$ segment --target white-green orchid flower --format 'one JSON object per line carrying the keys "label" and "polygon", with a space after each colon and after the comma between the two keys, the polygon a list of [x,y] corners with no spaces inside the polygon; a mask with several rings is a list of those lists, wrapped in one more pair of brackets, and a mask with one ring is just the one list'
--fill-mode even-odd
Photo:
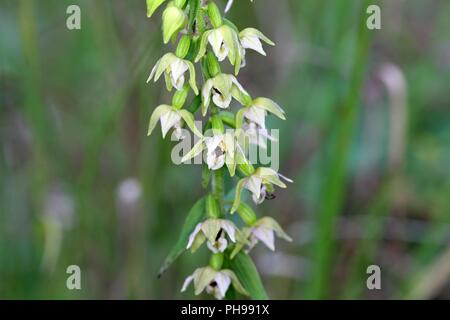
{"label": "white-green orchid flower", "polygon": [[195,126],[193,114],[186,110],[176,108],[172,106],[168,105],[159,105],[154,111],[151,116],[149,124],[148,135],[151,135],[159,120],[161,124],[162,133],[163,139],[171,128],[173,128],[176,130],[175,134],[178,139],[182,139],[183,137],[181,133],[182,129],[182,121],[184,121],[193,133],[202,138],[203,136],[196,126]]}
{"label": "white-green orchid flower", "polygon": [[241,193],[244,188],[248,190],[252,193],[252,198],[255,204],[259,204],[263,202],[268,194],[269,191],[270,193],[273,189],[273,184],[281,188],[287,188],[286,184],[282,182],[280,178],[281,178],[288,182],[293,182],[292,180],[278,173],[274,170],[270,168],[260,167],[251,175],[245,178],[241,179],[238,183],[236,187],[235,199],[230,213],[234,213],[238,208],[240,203]]}
{"label": "white-green orchid flower", "polygon": [[272,113],[281,119],[285,121],[285,113],[279,105],[270,99],[260,97],[255,99],[246,107],[239,110],[236,116],[236,127],[243,130],[242,131],[249,139],[249,143],[258,145],[263,148],[267,148],[266,143],[267,139],[274,141],[275,139],[268,134],[268,130],[266,128],[265,119],[268,112]]}
{"label": "white-green orchid flower", "polygon": [[250,245],[248,249],[250,250],[260,241],[264,243],[270,250],[275,251],[275,243],[274,236],[275,234],[279,237],[291,242],[292,238],[287,235],[281,227],[273,218],[267,217],[263,217],[257,221],[250,227],[246,228],[244,231],[245,235],[249,237],[250,241]]}
{"label": "white-green orchid flower", "polygon": [[267,140],[273,141],[277,140],[269,134],[267,129],[265,128],[258,127],[258,125],[254,123],[250,122],[251,123],[245,123],[243,124],[241,132],[243,133],[244,137],[244,142],[248,142],[250,144],[256,145],[264,149],[267,149]]}
{"label": "white-green orchid flower", "polygon": [[237,80],[233,75],[225,74],[219,74],[213,78],[207,80],[203,87],[202,92],[202,115],[205,116],[207,112],[212,97],[212,101],[220,108],[225,109],[229,107],[233,97],[243,105],[251,98],[247,92]]}
{"label": "white-green orchid flower", "polygon": [[255,99],[249,104],[245,107],[239,110],[236,116],[236,127],[241,129],[245,121],[249,123],[254,123],[260,128],[266,129],[265,120],[268,113],[269,112],[273,114],[282,120],[286,120],[284,111],[278,104],[271,100],[267,98],[260,97]]}
{"label": "white-green orchid flower", "polygon": [[[275,251],[275,235],[287,241],[292,242],[292,238],[288,235],[285,232],[277,222],[273,218],[269,217],[264,217],[254,222],[250,226],[242,228],[242,233],[245,239],[249,239],[248,246],[246,250],[247,253],[253,249],[256,244],[260,241],[266,245],[270,250]],[[243,241],[237,243],[233,250],[231,254],[231,259],[240,251],[244,248],[245,244]]]}
{"label": "white-green orchid flower", "polygon": [[244,50],[244,56],[246,49],[251,49],[259,53],[264,56],[266,56],[265,52],[262,45],[261,40],[269,45],[274,46],[275,44],[267,37],[263,33],[258,30],[254,28],[246,28],[239,33],[239,37],[241,45]]}
{"label": "white-green orchid flower", "polygon": [[244,295],[248,295],[247,291],[243,287],[236,276],[233,271],[227,269],[223,269],[218,271],[208,266],[209,267],[200,268],[196,269],[192,275],[187,277],[182,287],[181,292],[185,292],[187,288],[192,281],[194,282],[195,292],[195,296],[200,294],[206,289],[207,294],[212,294],[215,298],[221,300],[225,297],[226,293],[230,286],[232,284],[235,289],[240,293]]}
{"label": "white-green orchid flower", "polygon": [[238,162],[245,158],[245,154],[236,137],[236,132],[226,131],[228,132],[216,134],[210,137],[205,137],[198,142],[182,159],[181,162],[185,162],[199,155],[203,150],[207,149],[206,158],[206,162],[210,170],[217,170],[226,165],[231,176],[235,176],[236,167]]}
{"label": "white-green orchid flower", "polygon": [[237,75],[241,66],[242,59],[241,54],[242,50],[238,35],[234,29],[224,23],[223,25],[215,29],[209,30],[204,33],[201,40],[199,52],[194,62],[198,62],[206,53],[208,43],[210,44],[215,55],[219,61],[223,61],[228,57],[229,61],[235,68],[235,74]]}
{"label": "white-green orchid flower", "polygon": [[236,242],[236,234],[238,230],[234,224],[230,221],[222,219],[216,219],[212,218],[204,221],[204,222],[197,224],[194,230],[191,234],[186,248],[194,252],[206,241],[209,249],[214,253],[224,252],[228,246],[228,242],[226,235],[232,242]]}
{"label": "white-green orchid flower", "polygon": [[159,79],[162,74],[164,73],[166,85],[168,90],[171,91],[173,86],[178,90],[182,90],[184,86],[185,82],[185,73],[189,70],[189,83],[192,89],[197,96],[198,90],[196,83],[196,75],[194,65],[190,61],[179,58],[175,54],[171,53],[167,53],[160,59],[157,62],[153,68],[147,80],[147,84],[153,77],[155,82]]}
{"label": "white-green orchid flower", "polygon": [[234,137],[230,134],[225,134],[215,135],[212,137],[205,137],[205,145],[207,149],[207,165],[210,170],[217,170],[223,167],[227,159],[227,164],[234,159]]}

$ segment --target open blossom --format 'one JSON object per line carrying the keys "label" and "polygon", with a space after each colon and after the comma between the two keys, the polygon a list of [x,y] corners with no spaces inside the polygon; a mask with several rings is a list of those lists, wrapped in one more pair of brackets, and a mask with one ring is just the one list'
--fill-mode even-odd
{"label": "open blossom", "polygon": [[276,141],[276,139],[270,135],[267,129],[259,127],[257,124],[253,123],[245,123],[242,127],[242,131],[241,131],[244,135],[243,139],[247,138],[249,143],[255,145],[256,145],[264,149],[267,149],[267,140],[274,141]]}
{"label": "open blossom", "polygon": [[182,90],[184,86],[185,82],[185,73],[189,70],[189,83],[191,87],[195,94],[198,94],[198,89],[196,83],[196,77],[194,65],[190,61],[179,58],[175,54],[171,53],[167,53],[157,62],[153,68],[147,81],[148,83],[153,77],[155,82],[159,79],[162,74],[164,73],[166,85],[168,90],[171,91],[174,86],[178,90]]}
{"label": "open blossom", "polygon": [[243,241],[239,241],[235,246],[231,255],[231,259],[247,245],[247,249],[245,250],[247,253],[254,248],[255,245],[260,241],[265,244],[266,247],[273,251],[275,250],[275,235],[291,243],[292,238],[288,235],[274,219],[270,217],[264,217],[256,221],[250,223],[248,227],[244,227],[242,230],[242,235],[247,242]]}
{"label": "open blossom", "polygon": [[241,54],[242,50],[238,35],[234,29],[229,26],[224,24],[218,28],[206,31],[203,35],[201,40],[199,52],[195,60],[197,63],[205,54],[209,43],[215,55],[219,61],[224,61],[227,57],[230,62],[235,68],[235,74],[238,74],[241,64],[242,59]]}
{"label": "open blossom", "polygon": [[277,222],[273,219],[269,217],[263,217],[257,221],[251,226],[244,231],[248,235],[250,239],[250,243],[249,250],[253,248],[255,244],[259,241],[263,242],[270,250],[275,251],[275,243],[274,236],[275,234],[279,237],[291,242],[292,238],[288,236]]}
{"label": "open blossom", "polygon": [[210,170],[217,170],[223,167],[226,161],[229,165],[234,162],[234,137],[229,133],[225,134],[214,135],[213,137],[205,137],[205,143],[207,150],[207,165]]}
{"label": "open blossom", "polygon": [[218,271],[208,266],[209,267],[200,268],[196,269],[194,273],[186,278],[182,287],[181,292],[185,291],[191,282],[194,282],[195,292],[196,296],[197,295],[201,294],[205,289],[208,294],[212,294],[216,299],[221,300],[225,297],[227,291],[231,285],[240,293],[245,295],[249,295],[248,294],[241,284],[236,276],[233,271],[227,269],[223,269]]}
{"label": "open blossom", "polygon": [[151,135],[159,120],[161,124],[162,135],[164,139],[170,129],[173,128],[176,130],[175,133],[178,139],[184,138],[181,133],[182,123],[183,120],[195,135],[202,137],[201,133],[196,127],[194,121],[194,117],[188,110],[178,109],[169,105],[159,105],[154,111],[150,119],[149,127],[148,131],[148,135]]}
{"label": "open blossom", "polygon": [[181,162],[185,162],[199,155],[202,151],[206,149],[206,162],[209,170],[218,170],[225,165],[228,169],[230,176],[234,176],[235,174],[237,163],[242,160],[245,156],[244,152],[237,140],[236,133],[230,130],[225,133],[214,134],[212,137],[205,137],[201,140],[182,158]]}
{"label": "open blossom", "polygon": [[209,219],[201,223],[197,224],[194,230],[191,234],[188,241],[187,248],[194,252],[206,241],[208,247],[213,253],[224,252],[228,245],[228,241],[226,235],[232,242],[236,242],[236,233],[237,229],[235,225],[230,221],[221,219]]}
{"label": "open blossom", "polygon": [[205,116],[211,101],[211,95],[212,97],[212,101],[220,108],[225,109],[229,107],[233,97],[242,104],[245,104],[246,100],[249,99],[249,95],[245,89],[241,85],[233,75],[223,74],[219,74],[213,78],[209,79],[204,85],[202,91],[202,112],[203,116]]}
{"label": "open blossom", "polygon": [[262,203],[270,191],[271,192],[273,189],[273,185],[283,188],[288,187],[281,181],[280,177],[281,178],[288,182],[293,182],[292,180],[285,177],[274,170],[270,168],[260,167],[251,175],[247,177],[240,180],[236,188],[235,200],[234,201],[231,212],[235,212],[239,206],[240,202],[241,193],[244,188],[248,190],[252,193],[252,198],[255,203],[258,204]]}
{"label": "open blossom", "polygon": [[272,46],[276,45],[272,41],[261,32],[254,28],[246,28],[239,33],[239,37],[241,45],[243,49],[251,49],[259,53],[264,56],[266,56],[265,52],[262,45],[261,40]]}
{"label": "open blossom", "polygon": [[271,100],[266,98],[256,98],[246,107],[239,110],[236,116],[236,122],[237,128],[241,128],[243,133],[249,138],[249,142],[266,149],[266,143],[267,139],[274,141],[275,139],[271,136],[269,134],[267,129],[265,120],[268,113],[269,112],[275,115],[285,121],[285,114],[282,108],[278,104]]}

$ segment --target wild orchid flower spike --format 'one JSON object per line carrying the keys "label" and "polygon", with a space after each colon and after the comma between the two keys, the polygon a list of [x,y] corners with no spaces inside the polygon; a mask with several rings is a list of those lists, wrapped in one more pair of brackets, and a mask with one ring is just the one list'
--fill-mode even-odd
{"label": "wild orchid flower spike", "polygon": [[174,86],[178,90],[182,90],[185,83],[185,73],[189,70],[189,83],[192,89],[197,96],[198,90],[196,83],[196,75],[194,65],[190,61],[179,58],[174,53],[168,53],[159,60],[153,68],[147,80],[147,83],[154,79],[155,83],[160,77],[164,73],[167,90],[171,91]]}
{"label": "wild orchid flower spike", "polygon": [[195,292],[196,296],[197,295],[201,294],[205,289],[208,294],[212,294],[216,299],[221,300],[225,297],[226,293],[232,283],[235,290],[244,295],[248,295],[247,291],[244,288],[232,270],[224,269],[219,271],[212,268],[208,266],[209,267],[200,268],[196,269],[192,275],[187,277],[182,287],[181,292],[184,292],[192,281],[194,282]]}
{"label": "wild orchid flower spike", "polygon": [[252,193],[252,198],[255,204],[261,204],[265,199],[268,193],[273,191],[273,184],[281,188],[287,188],[286,184],[282,182],[280,178],[281,178],[288,182],[293,182],[292,180],[278,173],[274,169],[268,168],[260,167],[251,175],[247,177],[240,180],[236,186],[235,199],[230,213],[234,213],[238,209],[240,202],[241,194],[244,188],[248,190]]}
{"label": "wild orchid flower spike", "polygon": [[186,249],[191,249],[192,252],[195,252],[206,240],[208,248],[214,253],[224,252],[228,245],[228,241],[226,237],[227,235],[231,242],[236,242],[236,236],[237,229],[235,225],[230,221],[222,219],[216,219],[213,218],[206,220],[202,223],[199,223],[191,234],[187,245]]}
{"label": "wild orchid flower spike", "polygon": [[233,97],[243,105],[250,99],[250,95],[246,91],[233,75],[223,74],[219,74],[211,79],[207,80],[203,87],[202,92],[202,115],[206,116],[207,111],[211,101],[211,95],[212,97],[212,101],[220,108],[225,109],[229,107]]}
{"label": "wild orchid flower spike", "polygon": [[200,132],[195,125],[194,121],[194,117],[189,111],[177,108],[173,106],[167,105],[161,105],[156,108],[152,114],[150,119],[148,131],[148,135],[151,135],[159,120],[161,124],[162,133],[163,139],[171,128],[173,128],[176,130],[176,134],[179,140],[183,138],[181,134],[182,120],[184,121],[193,133],[202,138],[203,136]]}
{"label": "wild orchid flower spike", "polygon": [[[158,106],[151,114],[148,135],[152,133],[159,121],[163,139],[172,128],[177,139],[184,139],[182,128],[185,124],[200,139],[182,159],[182,163],[205,152],[206,165],[202,169],[202,187],[211,189],[191,210],[174,249],[178,252],[184,248],[194,252],[205,243],[211,252],[209,266],[196,269],[194,273],[186,279],[182,287],[183,293],[193,281],[196,295],[205,291],[218,299],[225,298],[230,287],[234,287],[236,292],[246,295],[251,292],[253,298],[265,295],[263,287],[248,259],[241,250],[247,246],[249,251],[260,240],[271,250],[275,249],[275,235],[291,242],[291,239],[274,219],[267,217],[259,219],[253,209],[240,200],[243,189],[249,190],[255,203],[259,204],[272,195],[275,186],[286,188],[284,180],[293,182],[272,169],[261,167],[256,169],[245,156],[250,143],[266,148],[265,139],[275,140],[267,133],[266,118],[269,113],[285,120],[284,111],[272,100],[265,98],[253,99],[238,81],[236,76],[245,63],[246,50],[251,49],[266,56],[262,43],[275,44],[262,33],[255,28],[247,28],[239,32],[238,27],[231,21],[224,19],[214,0],[147,0],[147,16],[151,17],[162,4],[168,3],[162,14],[163,43],[179,41],[175,51],[160,58],[152,69],[147,81],[157,81],[163,74],[168,92],[175,88],[171,103]],[[245,177],[237,182],[231,213],[237,211],[246,226],[240,230],[229,217],[228,204],[225,200],[225,166],[228,170],[230,177],[235,177],[236,167]],[[199,109],[206,123],[205,132],[200,132],[194,124],[195,115]],[[220,63],[227,59],[234,67],[234,74],[223,74]],[[197,88],[195,62],[203,74],[203,86]],[[238,112],[233,112],[230,107],[233,98],[243,106]],[[238,267],[233,261],[236,254],[243,255]],[[175,259],[169,256],[161,272]],[[185,104],[190,95],[192,102],[184,109]],[[229,0],[226,7],[227,12],[234,1]]]}

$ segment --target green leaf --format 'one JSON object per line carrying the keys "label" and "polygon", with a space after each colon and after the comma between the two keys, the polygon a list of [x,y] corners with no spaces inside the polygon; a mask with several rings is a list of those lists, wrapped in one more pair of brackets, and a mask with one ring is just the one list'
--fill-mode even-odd
{"label": "green leaf", "polygon": [[165,260],[157,276],[160,277],[169,267],[186,249],[189,237],[191,233],[194,229],[197,224],[202,221],[205,215],[205,200],[206,199],[202,198],[193,205],[187,216],[179,236],[178,240],[174,246]]}
{"label": "green leaf", "polygon": [[229,261],[231,268],[234,272],[240,282],[249,294],[252,299],[259,300],[265,300],[269,299],[263,285],[257,269],[249,255],[241,251],[233,259]]}

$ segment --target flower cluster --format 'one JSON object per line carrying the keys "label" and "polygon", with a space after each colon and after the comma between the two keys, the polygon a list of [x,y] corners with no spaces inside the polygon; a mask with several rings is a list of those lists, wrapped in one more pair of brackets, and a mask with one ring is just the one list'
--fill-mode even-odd
{"label": "flower cluster", "polygon": [[[244,189],[250,191],[254,204],[260,204],[266,199],[273,198],[275,187],[286,188],[284,181],[293,182],[269,167],[256,167],[246,157],[246,152],[251,144],[266,149],[266,139],[272,139],[266,127],[266,117],[271,114],[285,121],[285,113],[278,104],[267,98],[252,98],[236,78],[245,65],[247,50],[253,50],[265,56],[263,44],[274,45],[272,41],[255,28],[247,28],[241,31],[227,19],[223,18],[216,4],[211,0],[174,0],[168,2],[162,16],[163,43],[177,42],[175,53],[167,53],[159,60],[151,71],[148,81],[157,81],[163,74],[168,91],[174,91],[171,105],[159,105],[151,115],[148,134],[152,133],[160,121],[163,139],[172,128],[177,139],[184,139],[182,128],[186,126],[199,138],[199,142],[183,157],[183,162],[206,152],[206,163],[204,167],[204,180],[211,180],[211,191],[206,195],[204,220],[199,222],[191,231],[185,248],[194,252],[205,243],[212,253],[209,266],[197,269],[183,284],[183,292],[192,281],[197,295],[205,290],[219,299],[224,299],[231,285],[236,292],[246,295],[247,291],[233,270],[224,267],[242,250],[248,253],[260,240],[271,250],[275,250],[274,235],[292,241],[275,220],[269,217],[258,218],[252,208],[241,199]],[[225,167],[231,178],[239,177],[235,190],[234,201],[228,205],[224,200],[224,177]],[[151,16],[167,0],[147,0],[147,16]],[[206,124],[204,132],[197,129],[193,121],[198,111]],[[237,211],[245,227],[238,228],[229,217]],[[242,106],[235,113],[231,113],[233,100]],[[231,68],[231,74],[222,72],[221,62],[226,61],[225,66]],[[202,85],[198,86],[196,67],[201,70]],[[192,103],[185,105],[191,92],[193,97]],[[228,1],[226,11],[230,9],[233,1]]]}

